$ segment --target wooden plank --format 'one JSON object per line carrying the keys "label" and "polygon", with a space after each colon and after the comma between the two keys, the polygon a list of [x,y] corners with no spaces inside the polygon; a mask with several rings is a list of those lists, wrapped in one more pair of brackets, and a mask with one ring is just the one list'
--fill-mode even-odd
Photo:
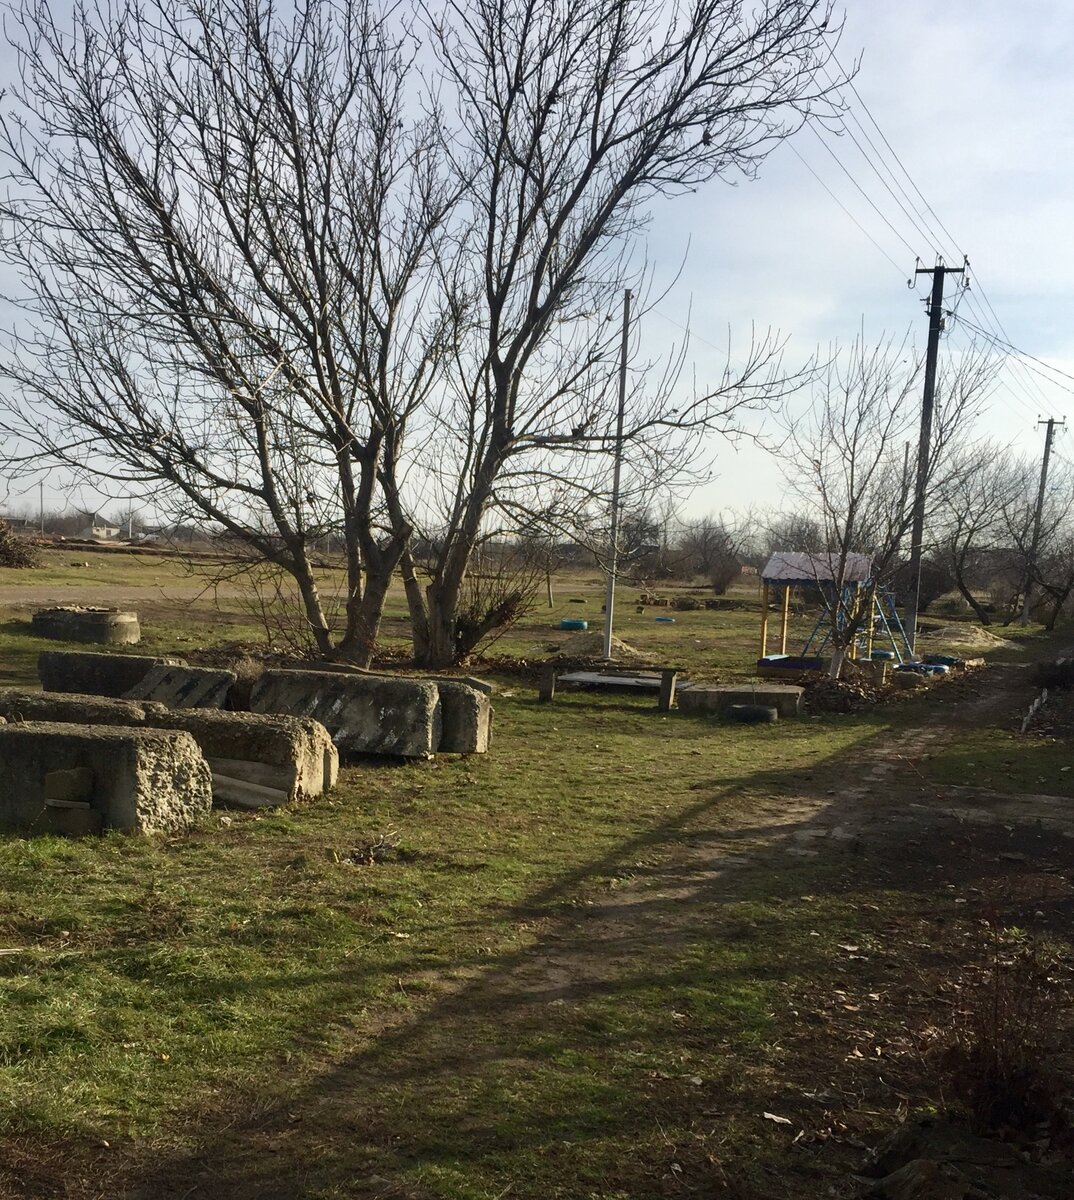
{"label": "wooden plank", "polygon": [[675,702],[676,684],[678,673],[676,669],[666,669],[661,673],[660,688],[658,703],[658,709],[663,712],[670,711]]}

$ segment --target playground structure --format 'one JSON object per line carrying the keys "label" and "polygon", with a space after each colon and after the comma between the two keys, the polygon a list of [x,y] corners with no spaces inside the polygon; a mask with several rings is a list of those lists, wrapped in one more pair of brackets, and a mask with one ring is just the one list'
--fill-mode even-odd
{"label": "playground structure", "polygon": [[[891,652],[885,650],[881,656],[895,658],[900,665],[914,657],[891,590],[879,586],[873,576],[871,559],[864,554],[848,553],[844,556],[782,551],[773,553],[761,573],[762,597],[759,665],[770,669],[805,670],[825,669],[822,656],[831,638],[833,623],[838,630],[860,622],[860,626],[847,657],[872,659],[877,637],[891,644]],[[822,609],[799,655],[787,654],[791,594],[794,588],[810,589],[819,595]],[[769,622],[773,589],[780,594],[779,652],[769,655]]]}

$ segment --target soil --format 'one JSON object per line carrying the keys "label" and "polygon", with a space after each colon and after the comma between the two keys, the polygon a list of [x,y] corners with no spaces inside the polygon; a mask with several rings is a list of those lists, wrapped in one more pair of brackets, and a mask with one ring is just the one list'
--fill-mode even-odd
{"label": "soil", "polygon": [[[952,1097],[937,1057],[952,1019],[990,963],[998,927],[1018,926],[1042,938],[1068,938],[1074,911],[1074,802],[931,785],[921,771],[921,761],[964,725],[1010,728],[1035,692],[1024,669],[988,668],[923,697],[917,721],[874,741],[850,760],[829,762],[805,777],[761,771],[714,804],[715,785],[685,821],[668,830],[659,861],[637,863],[620,886],[546,924],[533,949],[452,982],[426,978],[438,998],[418,1017],[405,1019],[384,1034],[400,1060],[429,1073],[459,1069],[454,1047],[471,1045],[474,1014],[502,1013],[503,1045],[511,1045],[511,1028],[566,1012],[582,998],[612,991],[642,962],[719,924],[728,939],[753,940],[765,931],[721,915],[729,903],[788,886],[785,920],[808,924],[819,892],[875,893],[878,903],[862,906],[851,940],[815,947],[828,966],[813,982],[785,988],[778,1051],[783,1081],[774,1089],[742,1063],[726,1080],[699,1082],[685,1099],[673,1076],[648,1081],[654,1109],[696,1107],[696,1136],[667,1150],[676,1168],[629,1161],[613,1195],[722,1196],[761,1200],[859,1196],[864,1153],[914,1109],[945,1106]],[[230,1115],[219,1138],[208,1129],[195,1154],[112,1153],[59,1181],[47,1166],[32,1194],[78,1197],[114,1195],[134,1200],[220,1196],[243,1200],[303,1196],[308,1163],[293,1146],[297,1112],[303,1136],[329,1155],[332,1139],[377,1122],[377,1090],[392,1086],[392,1053],[380,1047],[329,1065],[278,1109]],[[1016,1151],[1029,1168],[1074,1181],[1066,1144],[1042,1134]],[[767,1155],[758,1167],[726,1158],[721,1131],[730,1123],[747,1126]],[[357,1181],[347,1195],[411,1196],[383,1179],[365,1189]],[[1061,1018],[1066,1039],[1051,1065],[1070,1072],[1070,1002]],[[1048,716],[1054,730],[1065,714],[1074,728],[1074,704],[1065,699]],[[683,1044],[707,1034],[679,1013]],[[585,1188],[561,1195],[597,1195]]]}

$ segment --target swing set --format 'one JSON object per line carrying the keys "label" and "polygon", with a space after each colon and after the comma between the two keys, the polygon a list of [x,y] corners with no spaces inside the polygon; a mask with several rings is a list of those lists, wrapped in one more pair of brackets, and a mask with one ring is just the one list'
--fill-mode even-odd
{"label": "swing set", "polygon": [[[915,658],[890,589],[879,586],[872,576],[872,560],[864,554],[847,553],[843,565],[841,585],[837,585],[840,561],[834,553],[774,552],[761,573],[762,594],[759,668],[781,669],[801,671],[823,669],[822,655],[830,642],[833,624],[838,631],[857,623],[861,627],[847,655],[852,659],[877,657],[894,658],[901,664]],[[796,588],[807,589],[819,595],[821,611],[799,655],[787,654],[791,593]],[[780,596],[779,653],[769,654],[769,621],[773,595]],[[892,650],[876,651],[876,642],[889,643]]]}

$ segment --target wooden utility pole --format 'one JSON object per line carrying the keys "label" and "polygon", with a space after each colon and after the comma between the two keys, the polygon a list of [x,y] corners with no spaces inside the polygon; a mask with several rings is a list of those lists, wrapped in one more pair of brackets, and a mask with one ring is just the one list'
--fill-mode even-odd
{"label": "wooden utility pole", "polygon": [[632,292],[628,289],[624,291],[617,422],[615,447],[611,509],[609,560],[605,608],[603,658],[611,659],[615,589],[618,564],[618,549],[620,514],[620,488],[623,448],[631,302]]}
{"label": "wooden utility pole", "polygon": [[1046,424],[1046,434],[1031,539],[1026,567],[1023,609],[1020,623],[1024,626],[1029,623],[1032,589],[1040,538],[1048,470],[1054,435],[1055,426],[1065,426],[1065,422],[1050,418],[1037,424]]}
{"label": "wooden utility pole", "polygon": [[915,491],[912,517],[910,555],[910,595],[907,607],[905,626],[907,639],[912,652],[916,654],[917,620],[920,592],[926,494],[929,476],[932,420],[935,395],[935,385],[940,335],[944,327],[943,310],[944,282],[948,274],[963,275],[966,269],[945,267],[942,262],[931,268],[916,268],[915,275],[932,274],[932,289],[927,309],[929,321]]}

